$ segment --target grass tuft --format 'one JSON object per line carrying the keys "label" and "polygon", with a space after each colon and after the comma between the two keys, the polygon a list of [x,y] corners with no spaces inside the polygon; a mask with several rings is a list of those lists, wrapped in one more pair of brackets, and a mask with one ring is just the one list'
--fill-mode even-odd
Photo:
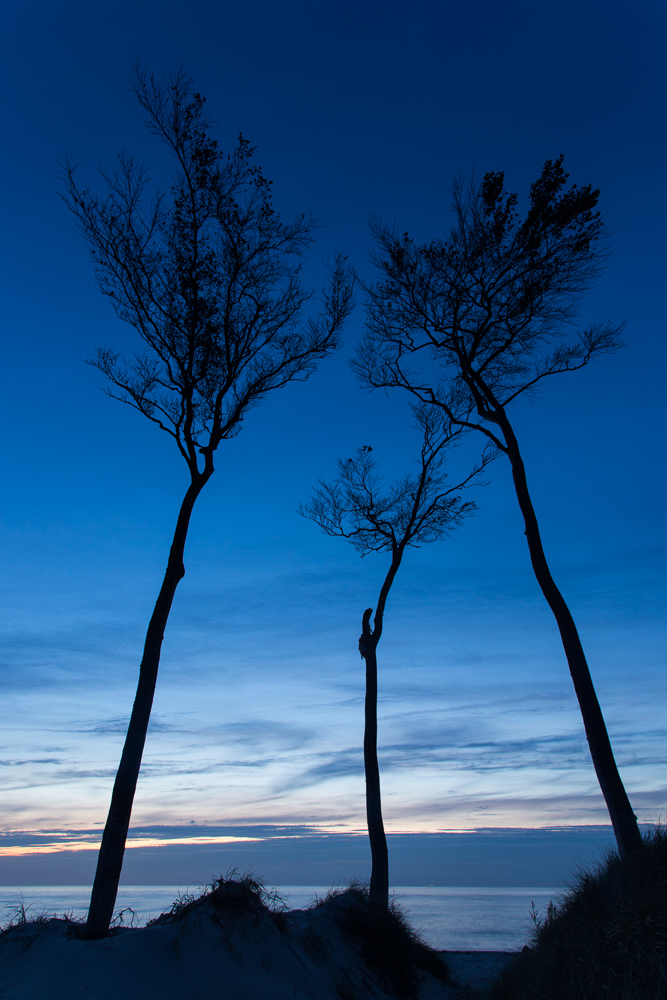
{"label": "grass tuft", "polygon": [[534,919],[535,930],[531,944],[503,972],[491,993],[492,1000],[648,1000],[667,1000],[667,831],[659,827],[643,837],[643,847],[622,860],[616,851],[609,851],[593,869],[576,871],[571,887],[558,906],[551,905],[544,920]]}
{"label": "grass tuft", "polygon": [[128,906],[117,911],[111,922],[110,926],[112,929],[125,928],[135,928],[139,926],[139,917],[137,913],[133,908]]}
{"label": "grass tuft", "polygon": [[69,924],[82,923],[76,919],[71,911],[64,913],[59,917],[52,912],[46,910],[36,911],[32,909],[34,904],[25,905],[24,900],[22,899],[14,904],[7,904],[2,908],[9,914],[9,919],[0,925],[0,937],[15,928],[23,928],[33,925],[44,925],[54,921],[61,921]]}
{"label": "grass tuft", "polygon": [[181,894],[174,902],[170,910],[149,921],[146,926],[152,926],[180,920],[197,908],[204,904],[210,904],[217,910],[235,914],[247,912],[256,912],[262,909],[267,910],[275,916],[279,916],[287,907],[285,901],[276,890],[267,888],[265,883],[250,872],[240,873],[236,868],[228,870],[226,875],[214,879],[198,894]]}
{"label": "grass tuft", "polygon": [[30,923],[46,923],[49,917],[46,911],[39,913],[29,913],[32,904],[25,906],[22,898],[17,904],[7,904],[4,908],[9,915],[9,919],[2,927],[3,932],[15,927],[23,927]]}

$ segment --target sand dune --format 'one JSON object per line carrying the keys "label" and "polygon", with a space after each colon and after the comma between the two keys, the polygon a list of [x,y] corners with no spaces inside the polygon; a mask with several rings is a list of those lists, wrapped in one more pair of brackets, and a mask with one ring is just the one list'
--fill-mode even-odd
{"label": "sand dune", "polygon": [[228,884],[142,929],[119,929],[109,937],[94,941],[80,939],[81,924],[54,919],[11,927],[0,938],[0,1000],[237,1000],[354,1000],[411,997],[415,1000],[455,1000],[460,993],[447,979],[447,968],[437,954],[393,926],[376,923],[366,900],[354,891],[338,895],[307,911],[273,912],[253,893],[230,893]]}

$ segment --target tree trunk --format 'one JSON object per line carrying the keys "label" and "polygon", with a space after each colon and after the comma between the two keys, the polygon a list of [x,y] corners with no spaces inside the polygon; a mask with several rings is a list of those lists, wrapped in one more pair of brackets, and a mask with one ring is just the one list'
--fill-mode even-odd
{"label": "tree trunk", "polygon": [[382,816],[380,780],[377,752],[377,694],[378,690],[377,675],[376,641],[370,632],[369,620],[372,609],[368,609],[364,615],[362,639],[366,670],[365,716],[364,743],[363,741],[366,790],[366,811],[372,862],[372,869],[370,885],[370,901],[386,909],[388,905],[389,892],[388,851]]}
{"label": "tree trunk", "polygon": [[83,935],[88,938],[99,938],[107,935],[115,904],[132,809],[156,684],[163,637],[176,589],[185,572],[183,561],[184,550],[191,513],[196,500],[211,473],[200,475],[189,488],[181,505],[163,583],[147,630],[136,695],[120,762],[114,784],[110,806],[99,853],[88,916]]}
{"label": "tree trunk", "polygon": [[582,716],[587,739],[596,774],[608,809],[620,855],[624,856],[641,845],[642,841],[637,822],[618,770],[602,713],[576,626],[566,603],[551,575],[542,545],[537,519],[528,490],[525,468],[512,427],[504,414],[499,422],[503,432],[511,465],[518,502],[525,522],[525,532],[535,576],[557,622]]}

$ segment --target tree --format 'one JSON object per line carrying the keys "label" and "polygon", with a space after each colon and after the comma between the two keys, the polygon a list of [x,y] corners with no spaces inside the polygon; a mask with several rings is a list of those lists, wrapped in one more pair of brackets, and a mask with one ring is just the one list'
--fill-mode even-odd
{"label": "tree", "polygon": [[147,209],[143,204],[149,176],[133,157],[123,152],[114,171],[100,171],[108,189],[104,198],[77,184],[74,164],[66,160],[64,198],[92,252],[98,287],[109,297],[118,317],[136,328],[144,346],[129,360],[103,346],[90,361],[112,382],[108,394],[136,409],[173,438],[191,478],[179,511],[164,578],[147,631],[136,694],[101,846],[85,933],[92,938],[106,935],[115,903],[129,823],[155,689],[163,637],[177,585],[184,575],[184,547],[194,503],[214,471],[213,455],[221,441],[235,437],[247,412],[274,390],[309,377],[318,362],[338,346],[338,333],[352,306],[352,280],[343,257],[335,261],[319,315],[301,318],[311,294],[301,283],[298,263],[312,243],[315,220],[304,215],[284,224],[272,206],[269,182],[252,160],[254,150],[242,136],[233,152],[225,158],[211,134],[212,122],[204,110],[205,101],[182,71],[161,82],[137,68],[131,81],[149,131],[166,145],[177,161],[170,196],[158,194]]}
{"label": "tree", "polygon": [[373,608],[364,610],[359,648],[366,665],[365,722],[363,748],[366,785],[366,812],[372,860],[370,899],[384,908],[388,906],[389,879],[387,846],[382,815],[379,767],[377,752],[377,705],[378,691],[377,648],[382,634],[386,601],[407,547],[415,547],[444,538],[477,508],[473,501],[463,501],[459,494],[493,457],[493,448],[486,451],[480,464],[460,483],[451,487],[442,468],[447,447],[455,443],[462,431],[424,406],[413,407],[422,440],[418,474],[399,479],[385,493],[369,446],[358,447],[356,457],[338,461],[338,477],[330,482],[321,481],[310,502],[299,507],[299,513],[319,524],[326,534],[347,538],[361,554],[388,551],[391,555],[390,565],[379,593],[372,630],[370,623]]}
{"label": "tree", "polygon": [[637,822],[618,771],[606,727],[574,620],[550,573],[527,483],[526,471],[507,408],[523,395],[531,395],[546,377],[583,368],[595,357],[619,349],[621,327],[596,323],[568,342],[562,338],[577,316],[580,296],[600,272],[607,253],[602,242],[605,232],[597,207],[599,191],[573,185],[567,189],[562,157],[545,163],[541,176],[530,187],[530,206],[523,221],[517,216],[517,195],[505,192],[504,173],[486,173],[482,182],[455,183],[453,206],[455,221],[448,237],[421,246],[374,218],[372,226],[378,249],[373,258],[382,275],[378,283],[366,285],[368,316],[367,329],[353,367],[367,387],[402,387],[425,404],[445,414],[453,425],[479,431],[509,459],[535,576],[556,619],[579,703],[591,754],[621,854],[626,854],[642,843]]}

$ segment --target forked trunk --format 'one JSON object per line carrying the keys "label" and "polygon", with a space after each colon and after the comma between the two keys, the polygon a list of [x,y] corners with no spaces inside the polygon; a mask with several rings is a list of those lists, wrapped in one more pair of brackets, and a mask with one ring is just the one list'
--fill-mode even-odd
{"label": "forked trunk", "polygon": [[525,532],[535,576],[557,622],[582,716],[587,739],[596,774],[606,803],[620,854],[624,856],[641,845],[642,840],[637,821],[618,770],[602,713],[576,626],[566,603],[551,575],[543,549],[537,520],[528,489],[525,469],[513,430],[504,414],[500,424],[505,438],[518,500],[525,524]]}
{"label": "forked trunk", "polygon": [[366,813],[372,861],[372,868],[370,886],[370,901],[385,909],[388,907],[389,891],[388,852],[382,816],[379,766],[377,754],[377,700],[378,688],[377,675],[376,638],[370,634],[369,620],[372,609],[368,609],[364,616],[362,639],[366,671],[364,750],[364,762],[366,789]]}
{"label": "forked trunk", "polygon": [[197,497],[211,473],[203,475],[193,482],[187,492],[181,506],[164,578],[147,631],[135,699],[119,766],[114,784],[110,806],[100,848],[87,921],[82,935],[89,938],[99,938],[107,934],[115,905],[129,825],[156,684],[163,637],[176,589],[185,572],[183,561],[184,550],[191,513]]}

